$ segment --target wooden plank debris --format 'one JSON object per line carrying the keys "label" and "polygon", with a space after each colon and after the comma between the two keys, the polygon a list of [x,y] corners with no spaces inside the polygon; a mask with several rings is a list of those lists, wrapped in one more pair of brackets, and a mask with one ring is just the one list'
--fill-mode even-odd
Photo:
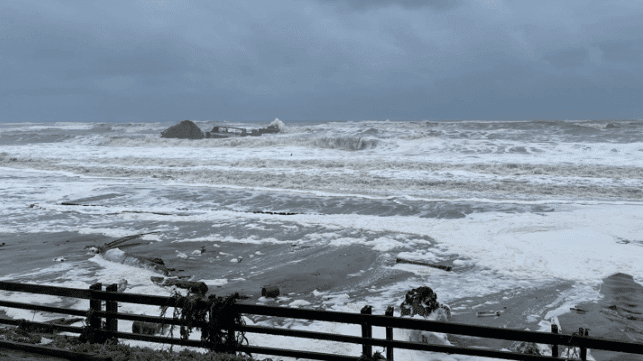
{"label": "wooden plank debris", "polygon": [[417,265],[425,266],[440,269],[447,271],[451,271],[453,267],[444,265],[434,264],[422,261],[412,260],[400,258],[399,257],[396,259],[396,263],[403,263]]}

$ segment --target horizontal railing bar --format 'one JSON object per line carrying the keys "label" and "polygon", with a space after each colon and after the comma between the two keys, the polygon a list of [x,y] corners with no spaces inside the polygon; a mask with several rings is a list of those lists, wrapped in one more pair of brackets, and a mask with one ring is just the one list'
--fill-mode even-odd
{"label": "horizontal railing bar", "polygon": [[352,313],[287,308],[257,305],[239,304],[235,306],[240,313],[300,319],[357,324],[366,322],[374,326],[422,330],[442,333],[499,339],[571,346],[585,346],[590,348],[616,351],[625,350],[631,353],[643,354],[643,344],[608,340],[591,337],[582,337],[560,334],[555,334],[471,325],[406,318],[398,318],[375,315],[364,315]]}
{"label": "horizontal railing bar", "polygon": [[358,361],[359,357],[354,357],[330,354],[307,351],[290,350],[284,349],[273,348],[253,346],[240,346],[235,349],[239,351],[248,353],[274,355],[281,356],[329,361]]}
{"label": "horizontal railing bar", "polygon": [[[82,333],[82,327],[72,326],[54,324],[40,323],[42,322],[25,321],[29,324],[42,327],[50,328],[54,330],[59,331],[75,333]],[[17,326],[24,320],[18,319],[0,319],[0,324],[5,324]]]}
{"label": "horizontal railing bar", "polygon": [[371,318],[376,316],[352,313],[332,311],[327,311],[300,309],[281,307],[276,307],[259,305],[241,304],[235,304],[234,306],[237,312],[241,313],[279,317],[303,319],[353,324],[360,324],[364,322],[368,322],[374,325],[371,321]]}
{"label": "horizontal railing bar", "polygon": [[151,342],[167,344],[182,345],[180,346],[198,347],[202,348],[207,347],[200,341],[192,340],[182,341],[181,339],[168,337],[157,336],[138,334],[131,333],[125,332],[119,332],[103,330],[102,333],[107,336],[111,336],[119,338]]}
{"label": "horizontal railing bar", "polygon": [[643,354],[643,344],[639,343],[630,343],[617,341],[613,341],[605,339],[600,338],[588,337],[581,337],[582,341],[579,345],[585,346],[592,349],[596,349],[630,353],[635,354]]}
{"label": "horizontal railing bar", "polygon": [[90,298],[109,301],[115,301],[142,304],[173,307],[175,301],[173,298],[161,296],[154,296],[142,294],[120,293],[88,290],[51,286],[38,285],[4,281],[0,281],[0,290],[16,292],[20,292],[42,294],[85,299],[90,299]]}
{"label": "horizontal railing bar", "polygon": [[340,342],[359,344],[365,343],[374,345],[385,346],[380,344],[379,339],[366,339],[361,337],[338,334],[334,334],[312,331],[297,330],[262,326],[249,326],[237,325],[234,330],[236,331],[265,334],[277,335],[290,337],[307,338],[311,338],[319,340],[335,341]]}
{"label": "horizontal railing bar", "polygon": [[[95,311],[94,315],[98,317],[111,317],[122,320],[140,321],[153,323],[157,323],[167,325],[175,325],[180,326],[182,322],[178,319],[160,317],[156,316],[138,315],[121,313],[117,313],[101,311]],[[196,327],[202,327],[207,326],[207,322],[195,322],[194,325]]]}
{"label": "horizontal railing bar", "polygon": [[36,305],[18,302],[6,301],[0,300],[0,307],[6,307],[22,309],[28,310],[32,310],[63,314],[79,316],[86,316],[87,311],[63,308],[50,306]]}
{"label": "horizontal railing bar", "polygon": [[111,361],[113,358],[106,356],[100,356],[92,354],[76,352],[48,347],[40,346],[31,344],[27,344],[4,340],[0,340],[0,347],[44,355],[65,358],[71,360],[75,360],[82,361],[80,360],[99,361]]}
{"label": "horizontal railing bar", "polygon": [[[98,300],[113,301],[149,305],[174,307],[176,301],[174,298],[162,296],[156,296],[141,294],[123,293],[100,291],[91,291],[92,298]],[[205,306],[206,302],[202,300],[202,305]]]}
{"label": "horizontal railing bar", "polygon": [[350,336],[333,334],[310,331],[296,330],[258,326],[237,326],[235,330],[243,331],[253,333],[269,334],[290,337],[294,337],[359,344],[368,344],[376,346],[389,347],[412,350],[459,354],[507,359],[514,360],[531,360],[535,361],[552,360],[565,360],[546,356],[537,356],[518,353],[457,347],[458,346],[448,346],[434,345],[395,340],[389,340],[373,338],[369,339],[356,336]]}
{"label": "horizontal railing bar", "polygon": [[0,281],[0,290],[7,291],[31,293],[51,295],[76,298],[87,299],[91,298],[91,291],[87,290],[61,287],[40,285],[28,284],[4,281]]}

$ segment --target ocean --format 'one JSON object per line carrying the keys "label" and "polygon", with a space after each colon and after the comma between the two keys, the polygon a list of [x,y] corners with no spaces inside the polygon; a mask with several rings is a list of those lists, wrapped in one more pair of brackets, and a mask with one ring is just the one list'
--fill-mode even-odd
{"label": "ocean", "polygon": [[[428,285],[452,309],[454,321],[523,329],[547,331],[553,319],[574,316],[572,308],[604,299],[601,288],[606,278],[619,272],[632,277],[637,286],[643,283],[643,120],[409,121],[284,122],[283,132],[254,137],[190,140],[160,138],[160,132],[176,123],[0,123],[0,232],[0,254],[12,254],[0,262],[0,279],[71,287],[86,288],[93,282],[114,283],[126,278],[129,292],[168,295],[172,291],[149,280],[156,271],[91,252],[87,247],[146,232],[120,249],[134,257],[158,257],[186,278],[205,282],[217,296],[235,292],[252,296],[245,302],[356,312],[368,303],[376,314],[383,314],[387,306],[399,306],[409,289]],[[248,318],[246,322],[359,335],[359,326]],[[359,346],[295,341],[303,349],[359,355]],[[468,360],[472,357],[396,351],[396,359]],[[10,317],[45,320],[52,315],[3,308]],[[623,321],[635,341],[643,342],[643,330],[640,319]],[[59,297],[20,296],[22,300],[47,304],[68,304]],[[276,299],[260,298],[260,289],[268,284],[279,287],[282,295]],[[280,338],[248,334],[250,344],[280,344]],[[121,311],[159,315],[158,307],[121,307]],[[398,258],[452,267],[451,271],[416,264],[398,263]],[[503,311],[498,318],[476,318],[477,311]],[[220,122],[194,121],[205,132]],[[230,126],[257,128],[265,123],[224,123]],[[507,349],[511,346],[481,342],[478,347]],[[449,335],[450,344],[470,343]],[[72,306],[87,309],[85,300]],[[0,297],[18,297],[3,291]],[[121,320],[124,331],[132,325]]]}

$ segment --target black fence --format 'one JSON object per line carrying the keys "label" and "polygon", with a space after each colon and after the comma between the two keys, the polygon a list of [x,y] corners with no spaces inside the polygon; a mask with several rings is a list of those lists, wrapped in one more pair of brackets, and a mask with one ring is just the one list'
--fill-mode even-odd
{"label": "black fence", "polygon": [[[587,348],[607,350],[626,353],[643,354],[643,344],[608,340],[588,336],[588,331],[582,329],[572,335],[559,334],[556,325],[552,325],[552,333],[537,332],[414,319],[393,317],[393,308],[389,307],[384,315],[372,315],[370,306],[363,307],[361,314],[242,304],[233,305],[240,314],[257,315],[317,321],[323,321],[361,325],[361,336],[356,336],[261,326],[236,325],[225,331],[233,338],[235,332],[255,333],[357,344],[362,345],[362,354],[371,357],[373,345],[386,347],[386,359],[393,361],[393,349],[402,349],[466,355],[515,360],[559,360],[559,346],[576,347],[582,360],[586,360]],[[119,331],[117,320],[129,320],[180,326],[180,321],[172,318],[118,313],[118,302],[174,307],[176,302],[175,298],[137,294],[117,293],[117,285],[109,285],[104,292],[100,283],[92,285],[88,290],[7,282],[0,282],[0,290],[62,296],[89,300],[89,307],[87,311],[0,300],[0,307],[8,307],[78,316],[85,316],[92,310],[88,324],[108,337],[177,345],[209,348],[203,342],[169,337],[139,334]],[[394,329],[408,329],[478,337],[547,344],[552,346],[552,356],[531,355],[520,353],[393,340]],[[322,360],[359,360],[358,356],[342,355],[260,346],[237,345],[234,351],[241,352]],[[79,327],[31,322],[35,326],[48,327],[53,330],[80,333],[84,330]],[[386,327],[386,339],[380,339],[372,337],[372,327]],[[0,323],[18,325],[25,320],[0,320]],[[207,327],[205,323],[195,326]]]}

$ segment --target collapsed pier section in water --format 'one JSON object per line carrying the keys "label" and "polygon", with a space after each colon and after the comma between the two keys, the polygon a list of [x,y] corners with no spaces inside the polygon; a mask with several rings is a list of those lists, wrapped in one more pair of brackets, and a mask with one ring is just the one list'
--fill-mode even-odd
{"label": "collapsed pier section in water", "polygon": [[222,125],[217,125],[213,127],[211,131],[204,133],[196,124],[189,120],[183,120],[178,124],[168,128],[161,133],[162,138],[196,139],[211,138],[224,138],[235,137],[256,136],[260,136],[263,134],[275,134],[281,132],[285,124],[277,118],[266,127],[255,129],[251,129]]}

